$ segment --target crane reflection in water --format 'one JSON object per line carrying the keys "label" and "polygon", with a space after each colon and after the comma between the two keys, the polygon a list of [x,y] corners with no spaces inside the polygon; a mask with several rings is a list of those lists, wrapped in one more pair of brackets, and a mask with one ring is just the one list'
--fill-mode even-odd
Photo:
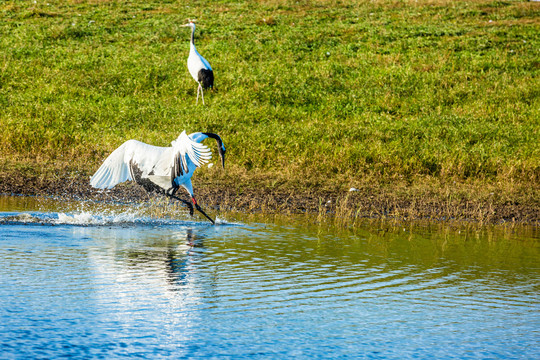
{"label": "crane reflection in water", "polygon": [[187,247],[184,252],[179,254],[175,249],[169,248],[167,252],[167,256],[165,260],[165,265],[167,269],[168,280],[171,285],[178,285],[174,287],[177,291],[178,290],[187,285],[191,274],[197,270],[193,265],[196,262],[200,261],[204,256],[204,237],[194,232],[192,228],[188,228],[186,231],[186,235],[185,244]]}
{"label": "crane reflection in water", "polygon": [[89,263],[94,273],[93,280],[95,284],[95,299],[101,308],[109,310],[101,316],[111,316],[124,326],[136,326],[138,312],[143,311],[153,311],[156,325],[161,323],[170,328],[170,334],[182,338],[190,336],[185,330],[196,326],[200,310],[213,306],[206,303],[215,298],[217,275],[209,268],[201,265],[208,253],[204,245],[204,228],[187,227],[166,236],[160,235],[156,236],[151,229],[124,229],[105,239],[106,244],[89,249]]}

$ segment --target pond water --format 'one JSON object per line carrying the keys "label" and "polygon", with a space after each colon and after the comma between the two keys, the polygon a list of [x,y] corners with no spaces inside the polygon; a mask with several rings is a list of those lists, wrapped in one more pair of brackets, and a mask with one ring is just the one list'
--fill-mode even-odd
{"label": "pond water", "polygon": [[488,228],[367,222],[351,230],[318,224],[304,216],[268,220],[235,214],[221,216],[214,227],[202,218],[153,214],[149,206],[121,205],[110,206],[29,198],[0,197],[0,352],[3,358],[114,358],[129,357],[154,358],[392,358],[396,359],[417,358],[540,358],[540,233],[537,227],[504,227]]}

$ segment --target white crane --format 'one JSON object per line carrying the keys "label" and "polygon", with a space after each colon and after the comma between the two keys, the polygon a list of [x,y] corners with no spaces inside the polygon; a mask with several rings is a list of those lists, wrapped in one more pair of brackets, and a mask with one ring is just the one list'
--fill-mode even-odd
{"label": "white crane", "polygon": [[[199,132],[188,135],[183,131],[176,140],[171,142],[172,147],[160,147],[151,145],[135,140],[128,140],[110,154],[90,180],[90,186],[99,189],[111,189],[116,185],[125,181],[132,180],[143,186],[147,192],[157,192],[180,201],[189,207],[191,216],[193,214],[193,206],[214,224],[214,222],[199,206],[194,196],[191,178],[196,168],[207,162],[211,157],[211,152],[209,148],[201,143],[204,139],[213,138],[217,141],[219,154],[224,168],[226,150],[222,140],[217,134]],[[180,186],[184,187],[190,195],[192,203],[174,195]]]}
{"label": "white crane", "polygon": [[187,62],[188,69],[194,80],[198,83],[196,104],[198,104],[199,92],[201,93],[203,103],[204,105],[204,96],[203,89],[213,88],[214,80],[213,71],[208,61],[204,57],[200,55],[195,46],[194,41],[195,25],[194,20],[188,20],[188,24],[181,25],[185,27],[191,27],[191,32],[190,51]]}

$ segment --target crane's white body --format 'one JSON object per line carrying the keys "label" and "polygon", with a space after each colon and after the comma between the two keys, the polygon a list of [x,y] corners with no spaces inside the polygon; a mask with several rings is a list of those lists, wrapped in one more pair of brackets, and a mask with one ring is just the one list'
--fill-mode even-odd
{"label": "crane's white body", "polygon": [[193,199],[194,198],[191,178],[196,168],[207,162],[211,157],[211,150],[200,142],[208,137],[202,133],[193,133],[188,136],[184,130],[175,141],[171,142],[172,147],[162,147],[150,145],[136,140],[128,140],[110,154],[92,177],[90,183],[94,188],[103,189],[110,189],[120,183],[136,179],[132,167],[136,166],[141,173],[142,179],[147,179],[167,192],[180,186],[184,187]]}
{"label": "crane's white body", "polygon": [[190,51],[187,62],[187,66],[190,73],[194,80],[201,86],[201,85],[198,79],[199,71],[203,69],[213,71],[209,63],[203,56],[199,54],[193,42],[190,42]]}

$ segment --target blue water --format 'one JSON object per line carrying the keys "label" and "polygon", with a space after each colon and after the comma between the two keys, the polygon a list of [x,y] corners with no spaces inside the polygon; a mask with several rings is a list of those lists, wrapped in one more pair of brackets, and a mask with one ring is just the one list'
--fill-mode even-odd
{"label": "blue water", "polygon": [[450,229],[443,227],[368,224],[353,231],[305,224],[301,221],[265,222],[220,218],[215,227],[199,218],[158,218],[141,214],[137,210],[64,212],[11,201],[0,213],[0,352],[3,359],[100,358],[231,358],[299,358],[448,359],[540,358],[540,240],[537,227],[520,230]]}

